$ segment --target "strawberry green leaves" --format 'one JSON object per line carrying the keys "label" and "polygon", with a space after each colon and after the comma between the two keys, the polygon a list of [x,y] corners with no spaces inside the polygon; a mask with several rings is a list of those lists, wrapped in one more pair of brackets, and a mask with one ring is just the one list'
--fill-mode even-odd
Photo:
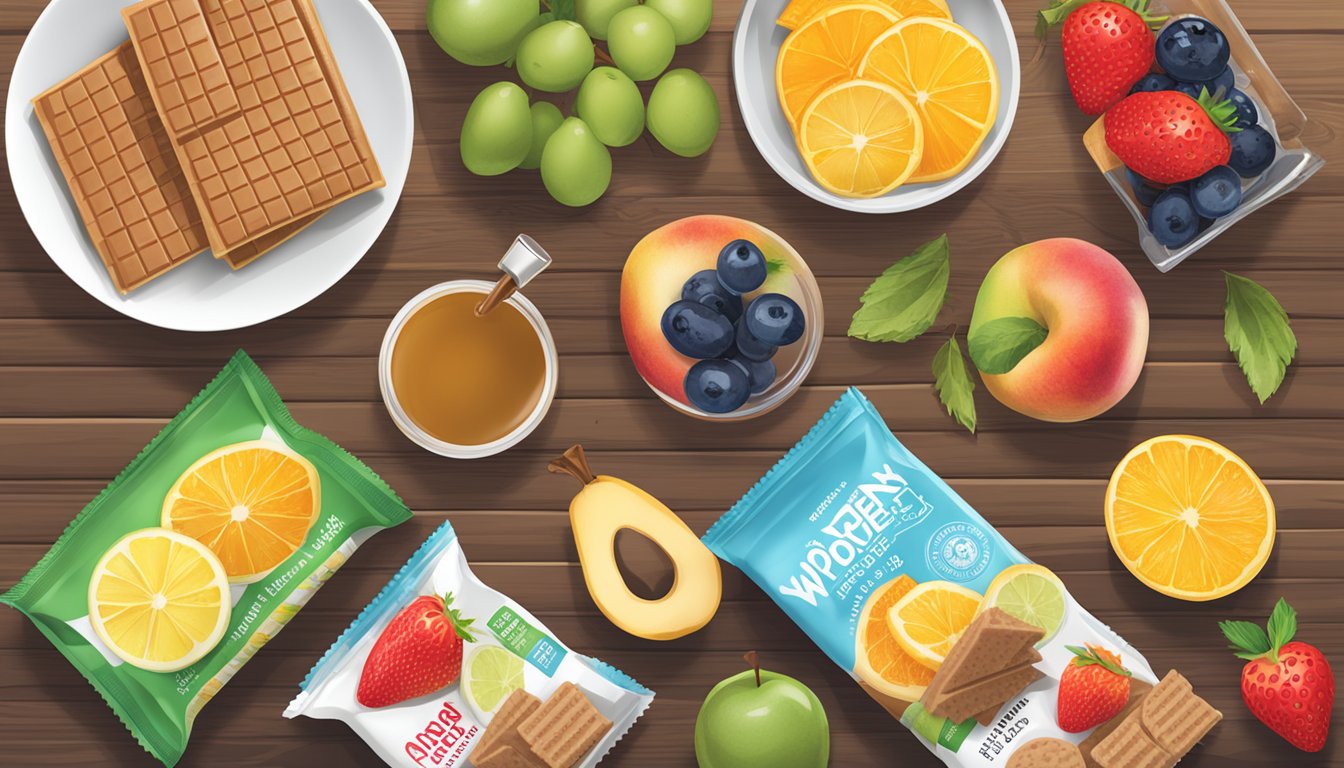
{"label": "strawberry green leaves", "polygon": [[935,355],[932,366],[935,379],[934,386],[941,402],[952,417],[972,433],[976,430],[976,414],[974,401],[972,396],[975,386],[964,359],[954,333]]}
{"label": "strawberry green leaves", "polygon": [[1297,350],[1297,340],[1290,326],[1288,315],[1271,293],[1254,281],[1224,271],[1227,292],[1226,297],[1224,334],[1229,348],[1236,358],[1253,391],[1262,404],[1277,391]]}
{"label": "strawberry green leaves", "polygon": [[914,252],[891,265],[869,286],[860,299],[861,306],[854,314],[848,333],[849,337],[872,342],[907,342],[921,335],[932,325],[946,298],[949,273],[949,255],[948,240],[945,234],[916,248]]}
{"label": "strawberry green leaves", "polygon": [[1047,329],[1032,319],[1023,317],[1003,317],[989,322],[977,329],[975,334],[968,336],[968,348],[972,361],[981,372],[994,375],[1008,373],[1028,354],[1043,343],[1048,334]]}
{"label": "strawberry green leaves", "polygon": [[1297,630],[1296,611],[1281,597],[1274,608],[1268,621],[1268,633],[1257,624],[1246,621],[1220,621],[1219,627],[1237,657],[1247,661],[1267,657],[1277,663],[1277,651],[1292,639]]}

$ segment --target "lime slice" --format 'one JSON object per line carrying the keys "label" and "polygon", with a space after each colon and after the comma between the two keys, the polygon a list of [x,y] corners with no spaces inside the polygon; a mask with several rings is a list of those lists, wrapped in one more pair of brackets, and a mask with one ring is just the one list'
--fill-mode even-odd
{"label": "lime slice", "polygon": [[1061,581],[1048,569],[1035,564],[1023,564],[1009,567],[998,575],[988,589],[982,609],[997,607],[1016,618],[1043,629],[1045,634],[1036,647],[1041,647],[1053,637],[1063,623],[1066,609],[1065,589]]}
{"label": "lime slice", "polygon": [[522,659],[499,646],[487,645],[472,650],[464,662],[462,675],[461,688],[470,705],[486,720],[503,702],[514,691],[522,688],[524,684],[524,669]]}

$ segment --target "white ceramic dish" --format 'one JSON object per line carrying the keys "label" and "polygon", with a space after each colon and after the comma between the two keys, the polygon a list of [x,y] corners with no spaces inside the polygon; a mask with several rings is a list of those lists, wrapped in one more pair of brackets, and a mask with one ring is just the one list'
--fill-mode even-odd
{"label": "white ceramic dish", "polygon": [[1020,93],[1020,59],[1010,20],[1000,0],[947,0],[956,22],[965,27],[983,42],[995,62],[1000,81],[1000,96],[997,121],[972,162],[958,175],[938,182],[904,185],[881,197],[862,199],[841,197],[822,188],[811,177],[797,151],[794,137],[779,103],[774,78],[777,54],[789,31],[774,24],[789,0],[746,0],[735,33],[733,51],[734,83],[740,112],[756,148],[776,173],[793,187],[812,198],[836,208],[863,213],[892,213],[918,209],[946,198],[976,179],[997,156],[1013,124]]}
{"label": "white ceramic dish", "polygon": [[403,188],[412,151],[413,107],[406,67],[392,33],[368,0],[315,0],[315,6],[386,181],[385,187],[339,204],[298,235],[243,269],[234,272],[227,264],[204,253],[124,297],[117,292],[90,241],[30,103],[32,98],[128,38],[118,9],[132,0],[52,0],[29,32],[15,64],[6,97],[5,138],[11,180],[22,211],[39,242],[55,263],[87,293],[118,312],[151,325],[190,331],[214,331],[250,326],[280,316],[309,302],[340,280],[364,255],[386,225]]}

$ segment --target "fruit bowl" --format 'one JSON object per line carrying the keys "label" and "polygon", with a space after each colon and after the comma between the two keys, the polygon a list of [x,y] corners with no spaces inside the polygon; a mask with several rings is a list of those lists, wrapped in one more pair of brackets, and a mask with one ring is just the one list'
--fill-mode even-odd
{"label": "fruit bowl", "polygon": [[[639,375],[666,404],[685,414],[709,421],[739,421],[754,418],[777,408],[797,391],[819,355],[824,326],[822,298],[813,274],[799,254],[778,235],[752,222],[727,216],[701,215],[673,221],[647,234],[632,250],[622,272],[620,303],[622,330],[629,353]],[[663,333],[662,319],[669,307],[683,298],[683,286],[697,272],[714,269],[722,248],[741,239],[757,245],[769,268],[763,285],[742,296],[744,303],[768,293],[782,294],[796,303],[806,321],[800,338],[794,343],[780,346],[772,359],[777,371],[774,381],[731,412],[713,413],[692,404],[685,391],[685,379],[697,360],[677,352]]]}
{"label": "fruit bowl", "polygon": [[835,208],[864,213],[894,213],[918,209],[949,197],[979,176],[997,156],[1011,128],[1019,100],[1020,80],[1019,52],[1008,15],[1000,2],[980,0],[946,0],[955,21],[977,37],[991,56],[1000,81],[996,121],[970,162],[958,173],[942,180],[923,183],[906,183],[878,197],[855,198],[836,195],[816,182],[801,158],[792,129],[782,109],[775,85],[776,63],[781,46],[790,31],[775,24],[789,0],[747,0],[735,31],[733,53],[734,82],[739,108],[750,137],[764,159],[780,177],[805,195]]}

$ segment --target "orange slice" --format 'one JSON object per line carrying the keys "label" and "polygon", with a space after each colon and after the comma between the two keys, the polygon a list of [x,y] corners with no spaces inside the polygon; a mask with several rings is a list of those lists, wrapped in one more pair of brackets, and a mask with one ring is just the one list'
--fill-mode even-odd
{"label": "orange slice", "polygon": [[801,157],[818,184],[837,195],[859,198],[877,197],[890,191],[909,179],[919,164],[924,145],[923,128],[913,105],[891,85],[863,80],[849,80],[830,87],[815,98],[800,119],[797,134]]}
{"label": "orange slice", "polygon": [[[902,17],[922,16],[953,19],[945,0],[873,0],[890,8]],[[827,8],[835,4],[836,0],[791,0],[776,21],[779,26],[792,30]]]}
{"label": "orange slice", "polygon": [[876,589],[865,602],[857,627],[855,673],[862,681],[877,691],[901,700],[911,702],[918,701],[933,678],[934,672],[916,661],[903,650],[892,633],[887,620],[889,609],[917,585],[911,577],[904,574]]}
{"label": "orange slice", "polygon": [[901,648],[921,665],[936,671],[942,664],[948,652],[970,624],[982,603],[982,595],[959,584],[946,581],[930,581],[919,584],[898,600],[888,612],[889,627]]}
{"label": "orange slice", "polygon": [[893,85],[915,105],[924,126],[925,146],[920,166],[909,180],[914,183],[941,180],[957,174],[970,163],[995,123],[999,97],[998,75],[992,59],[983,44],[963,27],[947,20],[931,18],[912,18],[902,20],[874,41],[859,68],[859,77]]}
{"label": "orange slice", "polygon": [[1112,547],[1123,564],[1137,579],[1160,593],[1183,600],[1204,601],[1226,596],[1249,583],[1261,570],[1273,547],[1276,530],[1275,506],[1265,486],[1244,461],[1222,445],[1208,439],[1185,435],[1168,435],[1150,439],[1133,448],[1116,467],[1108,486],[1105,507],[1105,522]]}
{"label": "orange slice", "polygon": [[162,526],[200,541],[218,557],[231,583],[250,582],[258,579],[295,552],[303,543],[320,510],[320,482],[315,467],[306,459],[279,442],[257,440],[223,447],[202,457],[181,475],[164,499]]}
{"label": "orange slice", "polygon": [[805,109],[817,94],[830,85],[852,78],[872,42],[900,18],[886,6],[880,4],[861,3],[831,6],[788,35],[781,46],[776,63],[776,85],[779,101],[790,124],[795,126]]}

